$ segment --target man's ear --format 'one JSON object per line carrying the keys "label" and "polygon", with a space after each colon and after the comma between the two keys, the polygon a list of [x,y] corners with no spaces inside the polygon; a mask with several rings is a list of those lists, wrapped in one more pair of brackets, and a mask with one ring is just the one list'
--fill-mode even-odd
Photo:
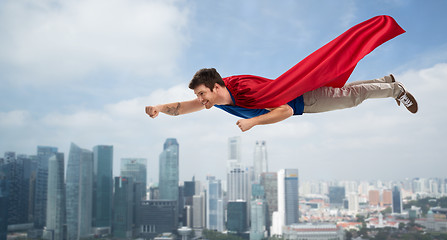
{"label": "man's ear", "polygon": [[213,90],[220,90],[222,87],[217,83],[215,83]]}

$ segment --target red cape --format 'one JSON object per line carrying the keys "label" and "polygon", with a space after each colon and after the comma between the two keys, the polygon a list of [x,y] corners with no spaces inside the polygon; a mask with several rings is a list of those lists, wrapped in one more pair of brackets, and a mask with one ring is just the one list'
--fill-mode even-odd
{"label": "red cape", "polygon": [[278,107],[292,100],[306,92],[311,91],[323,86],[342,87],[346,82],[357,64],[361,59],[383,43],[405,32],[396,22],[391,16],[377,16],[354,26],[335,39],[325,45],[298,63],[286,72],[274,80],[256,76],[248,75],[231,76],[223,79],[227,87],[234,97],[236,105],[241,107],[254,109]]}

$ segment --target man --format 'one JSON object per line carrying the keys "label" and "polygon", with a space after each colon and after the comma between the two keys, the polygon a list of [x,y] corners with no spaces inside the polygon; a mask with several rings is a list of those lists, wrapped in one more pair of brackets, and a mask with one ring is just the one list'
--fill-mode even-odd
{"label": "man", "polygon": [[392,75],[373,80],[356,82],[345,84],[358,62],[370,52],[383,43],[405,32],[390,16],[377,16],[355,26],[313,53],[276,79],[272,80],[256,76],[248,75],[231,76],[223,79],[215,69],[201,69],[194,76],[189,86],[198,97],[194,100],[146,107],[146,113],[154,119],[160,112],[174,116],[211,108],[215,106],[231,114],[244,118],[236,122],[241,131],[246,131],[257,125],[270,124],[281,121],[293,115],[300,115],[304,113],[316,113],[352,107],[356,106],[368,98],[384,98],[391,97],[395,98],[398,104],[402,103],[411,113],[417,113],[417,103],[413,96],[407,92],[401,83],[397,83]]}

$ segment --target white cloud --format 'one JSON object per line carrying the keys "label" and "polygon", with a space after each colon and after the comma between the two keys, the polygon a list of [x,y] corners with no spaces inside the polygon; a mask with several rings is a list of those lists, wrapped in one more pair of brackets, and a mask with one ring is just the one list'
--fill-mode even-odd
{"label": "white cloud", "polygon": [[[393,99],[368,100],[357,108],[324,113],[292,117],[284,122],[267,126],[258,126],[245,133],[241,133],[235,124],[237,119],[217,109],[213,109],[183,116],[173,117],[162,114],[156,119],[149,118],[144,112],[144,107],[148,105],[194,98],[192,91],[181,85],[166,89],[154,90],[149,96],[122,101],[104,106],[101,111],[81,110],[67,114],[55,112],[38,119],[24,111],[0,112],[1,151],[16,151],[27,154],[33,154],[37,145],[55,145],[68,156],[69,143],[73,141],[85,149],[100,144],[114,144],[115,154],[115,174],[118,174],[119,159],[123,157],[147,157],[149,162],[149,176],[156,182],[158,173],[158,157],[162,149],[162,145],[166,138],[173,137],[177,138],[180,144],[180,152],[181,180],[190,179],[194,174],[199,180],[209,173],[224,178],[225,161],[227,157],[227,138],[233,136],[242,136],[244,162],[251,164],[253,147],[256,140],[267,140],[270,169],[274,171],[286,167],[298,167],[305,178],[324,178],[329,176],[322,174],[330,172],[335,177],[356,178],[362,174],[366,178],[382,177],[377,173],[390,174],[382,169],[391,166],[402,168],[407,166],[405,174],[412,176],[424,171],[431,176],[439,176],[443,169],[422,165],[423,159],[429,159],[432,164],[444,166],[446,123],[445,104],[442,100],[447,74],[447,64],[439,64],[428,69],[412,70],[397,76],[417,98],[420,105],[420,112],[414,115],[408,112],[402,107],[397,107]],[[22,150],[25,142],[33,152]],[[367,165],[370,172],[361,172]]]}
{"label": "white cloud", "polygon": [[166,76],[176,68],[175,61],[182,52],[182,48],[188,43],[186,28],[188,20],[188,10],[182,7],[181,1],[160,1],[156,0],[148,1],[138,0],[134,1],[116,0],[109,1],[105,0],[90,1],[86,0],[77,1],[73,0],[15,1],[11,0],[1,2],[0,15],[0,61],[9,66],[8,73],[9,81],[19,81],[26,84],[58,83],[84,77],[97,72],[106,70],[113,73],[125,73],[130,72],[138,76]]}

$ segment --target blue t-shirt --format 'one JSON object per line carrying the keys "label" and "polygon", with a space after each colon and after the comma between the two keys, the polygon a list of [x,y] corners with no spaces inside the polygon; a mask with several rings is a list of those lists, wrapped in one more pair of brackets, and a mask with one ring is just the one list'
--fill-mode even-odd
{"label": "blue t-shirt", "polygon": [[[223,110],[233,115],[246,119],[251,118],[268,113],[269,111],[265,109],[254,109],[244,108],[239,106],[227,105],[214,105],[214,106]],[[293,110],[294,114],[292,115],[302,115],[304,110],[304,105],[303,96],[300,96],[287,103]],[[234,100],[233,96],[229,90],[229,92],[231,97],[234,103],[235,103],[235,98]]]}

